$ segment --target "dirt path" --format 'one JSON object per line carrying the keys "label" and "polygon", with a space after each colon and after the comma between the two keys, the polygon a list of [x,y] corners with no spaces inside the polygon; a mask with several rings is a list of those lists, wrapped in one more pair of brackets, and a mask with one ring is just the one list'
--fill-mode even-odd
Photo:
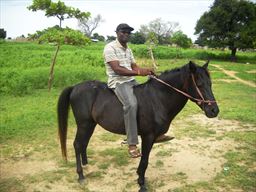
{"label": "dirt path", "polygon": [[211,64],[211,66],[213,66],[217,68],[227,75],[246,85],[253,87],[256,87],[256,84],[252,82],[244,80],[240,78],[235,75],[236,73],[237,72],[233,71],[226,70],[221,67],[220,66],[215,64]]}
{"label": "dirt path", "polygon": [[[75,129],[70,129],[68,143],[69,164],[65,165],[61,160],[58,148],[54,148],[53,155],[45,156],[39,151],[31,153],[27,155],[20,154],[11,158],[0,159],[1,163],[1,179],[19,181],[26,187],[22,190],[13,190],[11,191],[44,192],[64,192],[68,191],[77,192],[133,192],[138,191],[136,169],[140,159],[128,159],[127,164],[119,166],[114,162],[118,160],[110,153],[106,155],[106,151],[120,152],[122,157],[127,155],[126,146],[121,147],[122,136],[114,135],[105,131],[101,127],[97,126],[94,134],[89,145],[89,164],[83,169],[87,178],[85,185],[79,185],[76,180],[77,176],[75,170],[75,158],[72,143]],[[254,125],[242,125],[237,121],[232,121],[206,118],[203,114],[197,114],[184,119],[174,121],[168,134],[177,137],[169,142],[154,145],[150,158],[149,165],[146,174],[146,180],[149,185],[149,192],[163,192],[172,191],[178,187],[199,182],[209,182],[221,172],[225,169],[224,165],[227,160],[223,157],[225,153],[236,149],[240,144],[229,138],[220,139],[226,133],[232,131],[255,130]],[[22,150],[23,146],[16,146],[17,150]],[[208,134],[209,130],[211,134]]]}

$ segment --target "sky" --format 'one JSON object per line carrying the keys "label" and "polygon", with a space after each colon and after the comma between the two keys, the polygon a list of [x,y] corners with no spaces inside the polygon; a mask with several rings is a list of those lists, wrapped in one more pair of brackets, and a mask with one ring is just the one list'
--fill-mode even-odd
{"label": "sky", "polygon": [[[137,31],[139,30],[141,25],[144,25],[157,18],[161,18],[165,22],[169,21],[174,22],[178,22],[181,30],[194,41],[197,38],[194,34],[196,23],[200,18],[204,12],[209,11],[211,5],[213,4],[214,0],[61,0],[68,6],[80,9],[81,11],[90,12],[92,17],[95,17],[99,13],[105,21],[94,31],[104,36],[111,35],[115,36],[115,32],[116,26],[120,23],[127,23]],[[57,17],[46,17],[43,11],[32,12],[27,9],[28,6],[32,4],[32,0],[0,0],[0,27],[7,31],[7,37],[14,38],[23,35],[27,36],[28,33],[32,34],[39,30],[54,26],[59,24]],[[62,24],[63,27],[67,26],[74,29],[79,29],[77,19],[66,19]],[[57,2],[57,0],[53,0],[52,1]]]}

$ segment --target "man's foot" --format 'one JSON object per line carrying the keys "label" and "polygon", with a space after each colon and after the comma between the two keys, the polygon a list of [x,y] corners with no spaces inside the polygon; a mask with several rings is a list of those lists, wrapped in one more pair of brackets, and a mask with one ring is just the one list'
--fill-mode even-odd
{"label": "man's foot", "polygon": [[158,136],[155,141],[155,143],[159,143],[169,141],[173,139],[174,139],[174,137],[165,135],[164,134],[159,136]]}
{"label": "man's foot", "polygon": [[142,156],[139,149],[138,149],[136,145],[129,145],[128,150],[128,152],[131,158],[137,158]]}

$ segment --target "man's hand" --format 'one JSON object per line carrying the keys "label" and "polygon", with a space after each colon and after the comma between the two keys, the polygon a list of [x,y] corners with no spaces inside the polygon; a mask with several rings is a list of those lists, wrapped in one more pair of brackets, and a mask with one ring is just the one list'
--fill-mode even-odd
{"label": "man's hand", "polygon": [[152,69],[145,68],[142,68],[138,69],[138,75],[141,76],[154,75],[154,70]]}

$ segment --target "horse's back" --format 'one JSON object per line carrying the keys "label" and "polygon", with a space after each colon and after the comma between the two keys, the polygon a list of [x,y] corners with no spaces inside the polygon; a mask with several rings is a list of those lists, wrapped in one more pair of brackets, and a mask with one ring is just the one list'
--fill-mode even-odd
{"label": "horse's back", "polygon": [[107,88],[107,85],[101,82],[97,81],[85,81],[83,82],[78,84],[74,86],[72,91],[70,95],[70,103],[73,111],[76,118],[77,119],[80,117],[77,116],[84,116],[80,118],[89,119],[87,118],[92,118],[91,112],[92,110],[93,104],[94,104],[98,94],[99,90]]}

